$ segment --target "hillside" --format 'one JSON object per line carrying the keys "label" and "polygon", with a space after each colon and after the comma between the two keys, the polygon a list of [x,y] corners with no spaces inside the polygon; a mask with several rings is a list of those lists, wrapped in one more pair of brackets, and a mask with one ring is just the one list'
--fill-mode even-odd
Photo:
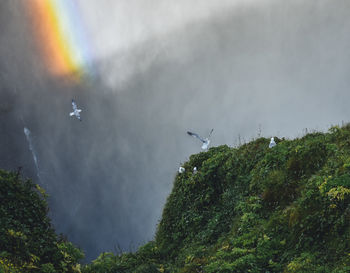
{"label": "hillside", "polygon": [[83,253],[71,243],[66,240],[61,236],[57,236],[50,220],[47,215],[48,209],[45,191],[30,180],[24,180],[21,175],[20,170],[16,172],[8,172],[0,169],[0,273],[12,273],[35,272],[49,273],[64,272],[80,272],[80,266],[77,262],[84,257]]}
{"label": "hillside", "polygon": [[[293,140],[275,138],[278,145],[271,149],[268,148],[269,139],[259,138],[237,148],[222,146],[212,148],[207,152],[192,155],[184,165],[186,172],[176,175],[172,191],[167,200],[154,240],[139,248],[138,252],[121,254],[103,253],[92,263],[81,267],[82,273],[165,272],[325,272],[341,273],[350,271],[350,124],[341,128],[333,127],[326,133],[312,133]],[[32,232],[10,224],[5,230],[1,221],[0,245],[13,237],[8,230],[28,231],[25,236],[33,236]],[[1,178],[1,199],[5,195],[11,200],[16,191],[4,185],[4,176],[15,180],[15,174],[3,172]],[[15,203],[6,207],[2,201],[0,217],[13,214],[12,206],[23,207]],[[51,262],[56,271],[39,271],[42,272],[60,272],[56,260],[47,260],[43,259],[43,263]],[[17,251],[15,247],[6,249],[8,262],[14,259],[13,251]],[[72,270],[78,267],[76,255],[70,265]],[[29,216],[23,214],[18,218],[26,222]],[[52,233],[48,241],[56,242],[57,238]],[[196,174],[191,173],[194,166],[199,170]],[[22,256],[26,259],[30,262],[30,256]],[[27,240],[30,245],[36,242]],[[34,222],[41,220],[35,218]],[[33,202],[39,202],[36,198]]]}
{"label": "hillside", "polygon": [[[269,139],[260,138],[236,148],[225,146],[211,148],[208,152],[192,155],[184,165],[186,172],[176,176],[171,194],[168,198],[156,233],[155,240],[142,247],[134,254],[113,255],[108,253],[102,255],[84,270],[87,272],[286,272],[350,272],[350,125],[342,127],[332,127],[328,133],[312,133],[295,140],[277,139],[277,146],[271,149],[268,148]],[[197,166],[198,174],[192,174],[192,169]]]}

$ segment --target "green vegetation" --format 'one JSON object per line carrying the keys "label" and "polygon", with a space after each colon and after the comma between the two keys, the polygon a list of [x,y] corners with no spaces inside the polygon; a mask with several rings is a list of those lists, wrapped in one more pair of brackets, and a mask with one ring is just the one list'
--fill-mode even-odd
{"label": "green vegetation", "polygon": [[76,263],[83,258],[83,253],[69,242],[62,238],[58,238],[47,216],[48,208],[44,190],[37,185],[33,184],[30,180],[23,181],[19,172],[7,172],[0,169],[0,273],[35,272],[49,273],[80,272],[80,265]]}
{"label": "green vegetation", "polygon": [[[208,152],[192,155],[184,165],[186,172],[176,176],[172,192],[168,198],[154,240],[139,248],[138,252],[120,254],[104,253],[91,263],[80,268],[83,273],[172,272],[283,272],[287,273],[326,272],[341,273],[350,271],[350,124],[341,128],[333,126],[328,133],[313,133],[294,140],[279,139],[275,138],[278,146],[268,149],[269,139],[260,138],[236,148],[225,146],[211,148]],[[44,272],[69,272],[57,269],[62,265],[62,251],[70,257],[64,259],[66,265],[70,266],[70,270],[78,270],[77,262],[82,254],[66,241],[63,248],[58,246],[58,241],[46,217],[46,203],[38,193],[33,193],[32,186],[29,182],[21,183],[20,190],[11,189],[20,182],[13,182],[13,186],[1,185],[1,196],[18,195],[15,200],[20,200],[20,196],[29,202],[21,205],[17,201],[7,205],[1,204],[0,218],[1,222],[0,244],[9,243],[1,263],[10,262],[18,266],[34,264]],[[12,173],[0,172],[3,181],[17,181],[16,175]],[[34,210],[33,203],[38,205],[40,213],[30,214]],[[44,248],[35,247],[40,241],[39,237],[44,235],[42,243]],[[35,233],[35,225],[40,226],[41,233]],[[196,166],[199,172],[194,174],[190,171]],[[4,226],[3,219],[23,219],[21,220],[9,220]],[[43,230],[48,227],[48,231],[44,234]]]}
{"label": "green vegetation", "polygon": [[100,256],[83,270],[87,273],[118,272],[223,272],[335,272],[350,272],[350,125],[342,128],[334,127],[327,133],[313,133],[296,140],[276,139],[277,147],[268,149],[269,139],[260,138],[236,148],[225,146],[211,148],[208,152],[192,155],[184,166],[186,170],[192,170],[195,166],[199,169],[197,174],[187,171],[176,176],[172,192],[167,200],[155,239],[132,254],[114,255],[110,253]]}

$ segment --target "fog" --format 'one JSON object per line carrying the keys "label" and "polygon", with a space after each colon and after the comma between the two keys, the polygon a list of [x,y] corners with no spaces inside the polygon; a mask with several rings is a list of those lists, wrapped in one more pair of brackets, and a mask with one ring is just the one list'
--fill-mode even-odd
{"label": "fog", "polygon": [[[68,238],[85,251],[88,261],[105,251],[116,251],[119,245],[125,252],[131,250],[153,238],[164,205],[180,163],[186,161],[191,154],[200,152],[200,143],[186,134],[187,129],[205,136],[214,128],[211,146],[226,144],[232,147],[258,136],[291,138],[301,136],[305,130],[327,130],[329,126],[349,121],[350,109],[347,105],[349,83],[350,5],[348,1],[253,1],[244,2],[180,1],[176,4],[160,5],[158,1],[138,1],[112,3],[105,0],[98,6],[92,1],[78,1],[83,12],[88,32],[92,40],[94,74],[77,83],[49,74],[37,48],[26,12],[20,0],[12,1],[0,0],[0,168],[16,170],[20,166],[24,175],[43,185],[49,195],[50,215],[57,232],[66,234]],[[81,110],[82,122],[69,116],[72,98]],[[31,132],[31,147],[28,146],[24,126]],[[37,165],[33,160],[32,151],[36,151]]]}

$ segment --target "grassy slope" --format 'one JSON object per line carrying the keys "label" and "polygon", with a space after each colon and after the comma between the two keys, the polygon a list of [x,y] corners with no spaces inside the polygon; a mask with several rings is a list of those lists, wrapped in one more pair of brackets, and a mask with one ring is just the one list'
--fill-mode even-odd
{"label": "grassy slope", "polygon": [[[138,252],[120,255],[105,253],[83,270],[87,272],[279,272],[350,272],[350,126],[346,126],[342,128],[334,127],[327,133],[314,133],[295,140],[277,139],[277,146],[272,149],[268,148],[269,139],[260,138],[238,148],[223,146],[212,148],[207,152],[193,155],[185,165],[186,172],[176,176],[172,192],[168,198],[156,235],[155,240],[140,248]],[[198,169],[197,175],[190,172],[195,165]]]}

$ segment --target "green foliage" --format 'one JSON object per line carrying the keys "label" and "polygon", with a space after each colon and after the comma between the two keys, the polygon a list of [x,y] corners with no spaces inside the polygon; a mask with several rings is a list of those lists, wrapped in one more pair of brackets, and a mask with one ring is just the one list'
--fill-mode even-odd
{"label": "green foliage", "polygon": [[119,255],[115,255],[109,252],[107,253],[103,253],[95,260],[92,263],[85,266],[82,271],[85,273],[115,273],[113,272],[124,273],[134,272],[143,273],[156,273],[160,272],[159,269],[163,268],[161,264],[157,262],[160,259],[158,249],[154,242],[150,242],[145,245],[141,247],[136,253],[128,253]]}
{"label": "green foliage", "polygon": [[[350,125],[342,128],[334,127],[327,133],[313,133],[296,140],[276,139],[277,145],[273,149],[268,148],[269,139],[260,138],[237,148],[230,148],[226,146],[211,148],[208,152],[192,155],[184,167],[189,170],[196,166],[199,173],[185,172],[176,176],[173,189],[167,200],[156,234],[155,241],[142,247],[137,253],[114,256],[107,261],[100,258],[87,268],[87,272],[154,272],[228,272],[349,272],[350,265]],[[100,271],[91,269],[99,263]]]}
{"label": "green foliage", "polygon": [[[137,252],[120,254],[104,253],[91,263],[82,267],[82,273],[179,272],[183,273],[198,272],[326,272],[341,273],[350,271],[350,124],[343,127],[332,127],[328,133],[312,133],[298,139],[290,140],[274,138],[278,145],[271,149],[268,148],[269,139],[260,138],[236,148],[220,146],[192,156],[184,165],[186,170],[198,169],[196,175],[189,171],[176,175],[172,191],[167,200],[154,240],[139,248]],[[12,219],[1,231],[0,238],[8,244],[4,252],[0,252],[0,272],[21,272],[21,266],[32,267],[34,273],[37,268],[42,272],[79,272],[76,262],[82,257],[82,253],[67,242],[58,241],[53,233],[41,243],[55,254],[45,261],[41,252],[32,251],[30,240],[35,233],[27,230],[42,215],[44,224],[53,232],[46,220],[46,210],[36,216],[27,213],[18,227]],[[13,216],[11,206],[18,207],[16,202],[5,208],[1,207],[0,216],[2,220]],[[5,194],[10,193],[18,198],[18,190],[6,189]],[[36,202],[46,207],[45,200],[41,196]]]}
{"label": "green foliage", "polygon": [[[268,139],[260,138],[236,149],[223,146],[211,149],[206,153],[191,156],[185,167],[190,169],[197,165],[199,172],[195,175],[188,173],[178,174],[175,180],[173,190],[167,201],[156,236],[156,241],[164,263],[175,264],[175,272],[249,272],[332,272],[347,266],[347,262],[339,263],[343,259],[348,260],[350,249],[349,233],[350,207],[350,125],[343,128],[332,128],[329,133],[314,133],[295,140],[276,139],[277,146],[272,149],[268,149]],[[197,248],[206,249],[205,253],[201,255],[195,254]]]}
{"label": "green foliage", "polygon": [[0,169],[0,247],[0,272],[43,272],[47,273],[60,272],[80,272],[77,263],[83,256],[81,252],[70,243],[58,239],[47,215],[48,210],[45,191],[37,185],[33,184],[30,180],[23,181],[19,172],[7,172]]}

